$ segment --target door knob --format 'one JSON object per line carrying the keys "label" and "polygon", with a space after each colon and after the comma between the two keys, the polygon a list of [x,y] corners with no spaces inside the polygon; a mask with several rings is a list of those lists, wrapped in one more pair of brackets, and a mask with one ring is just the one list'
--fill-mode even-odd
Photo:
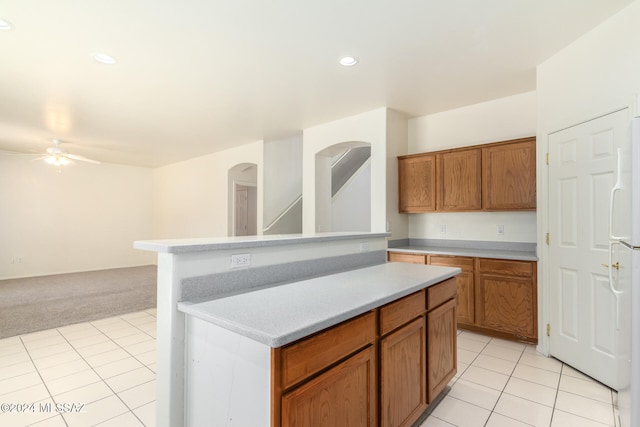
{"label": "door knob", "polygon": [[[619,262],[617,262],[611,266],[614,268],[615,269],[619,269]],[[607,268],[610,266],[607,264],[600,264],[604,267]]]}

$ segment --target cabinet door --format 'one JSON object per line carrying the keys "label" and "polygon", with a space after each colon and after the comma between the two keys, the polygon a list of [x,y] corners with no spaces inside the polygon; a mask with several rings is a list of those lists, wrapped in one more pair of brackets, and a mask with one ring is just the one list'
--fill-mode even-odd
{"label": "cabinet door", "polygon": [[483,207],[487,210],[535,210],[536,206],[536,151],[535,138],[528,138],[521,142],[502,144],[483,148]]}
{"label": "cabinet door", "polygon": [[529,262],[497,260],[481,260],[480,264],[477,287],[477,314],[476,318],[479,326],[487,327],[499,331],[511,333],[520,338],[529,340],[537,338],[537,289],[535,263]]}
{"label": "cabinet door", "polygon": [[439,190],[438,205],[437,209],[443,211],[461,211],[482,210],[481,173],[481,149],[468,149],[466,150],[460,150],[444,153],[438,155],[439,173],[439,181],[438,186]]}
{"label": "cabinet door", "polygon": [[429,154],[416,157],[400,158],[398,162],[399,184],[399,211],[407,213],[416,212],[427,212],[436,210],[436,154]]}
{"label": "cabinet door", "polygon": [[426,347],[425,318],[421,317],[382,339],[380,346],[381,383],[380,396],[380,415],[382,427],[391,427],[410,426],[424,411],[427,405],[426,372]]}
{"label": "cabinet door", "polygon": [[457,335],[456,320],[456,302],[453,298],[452,300],[427,313],[427,360],[428,374],[427,378],[428,384],[428,402],[431,403],[446,386],[450,380],[454,377],[457,371],[457,347],[456,339]]}
{"label": "cabinet door", "polygon": [[456,276],[457,280],[457,322],[465,324],[474,324],[475,320],[475,294],[474,259],[470,257],[444,256],[437,255],[431,255],[429,258],[429,264],[434,265],[454,267],[458,267],[462,269],[462,273]]}
{"label": "cabinet door", "polygon": [[282,396],[282,411],[281,426],[286,427],[324,427],[347,426],[376,426],[376,374],[375,351],[374,347],[370,346],[348,359],[310,381],[305,383]]}

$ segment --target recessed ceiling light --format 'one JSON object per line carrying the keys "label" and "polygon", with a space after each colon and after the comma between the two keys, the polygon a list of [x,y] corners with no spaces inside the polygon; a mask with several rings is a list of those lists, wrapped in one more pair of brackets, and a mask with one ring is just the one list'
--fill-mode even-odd
{"label": "recessed ceiling light", "polygon": [[357,64],[359,59],[353,56],[344,56],[339,59],[339,63],[344,66],[347,67],[353,66]]}
{"label": "recessed ceiling light", "polygon": [[116,62],[115,58],[107,54],[102,53],[98,53],[94,55],[94,59],[102,64],[111,65],[115,64]]}
{"label": "recessed ceiling light", "polygon": [[12,29],[12,25],[9,22],[2,19],[0,19],[0,30],[4,30],[6,31]]}

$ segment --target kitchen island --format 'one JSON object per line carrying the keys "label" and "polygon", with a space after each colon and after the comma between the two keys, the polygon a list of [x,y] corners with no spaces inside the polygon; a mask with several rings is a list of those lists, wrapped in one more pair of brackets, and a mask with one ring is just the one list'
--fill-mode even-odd
{"label": "kitchen island", "polygon": [[[258,425],[280,425],[270,403],[282,391],[291,390],[294,373],[296,369],[309,370],[304,363],[293,366],[284,362],[312,360],[308,353],[291,350],[308,348],[302,343],[321,343],[319,349],[334,349],[347,352],[341,355],[331,352],[318,362],[332,365],[319,368],[308,379],[312,384],[326,373],[344,372],[342,363],[349,367],[354,360],[369,368],[369,391],[381,394],[381,399],[395,392],[381,386],[389,382],[377,377],[379,361],[390,363],[410,350],[414,355],[417,348],[424,356],[418,369],[426,373],[426,354],[451,361],[449,367],[430,364],[442,378],[455,373],[455,288],[448,279],[460,271],[456,268],[421,266],[386,269],[386,233],[324,233],[312,235],[258,236],[236,238],[190,239],[134,242],[134,248],[158,252],[157,423],[158,427],[181,427],[216,408],[229,414],[250,411],[240,398],[231,400],[233,390],[256,388],[262,394],[266,383],[274,393],[266,397],[268,421],[264,421],[264,404],[260,402]],[[197,391],[209,388],[205,375],[212,366],[211,357],[217,357],[231,365],[245,363],[236,354],[257,358],[257,362],[246,362],[263,374],[244,376],[235,369],[213,369],[219,374],[228,377],[215,384],[231,384],[233,389],[217,389],[215,398]],[[432,319],[433,332],[452,337],[441,347],[430,348],[439,340],[426,341],[429,315]],[[426,386],[419,385],[420,410],[424,408],[429,397]],[[368,419],[375,420],[378,412],[377,396],[370,396],[368,408],[374,411]],[[312,312],[307,304],[314,301],[329,310],[324,312]],[[394,413],[403,413],[412,402],[398,402]],[[248,314],[257,316],[259,329],[251,328],[251,319],[241,319]],[[257,296],[263,311],[261,315],[255,305],[248,305],[248,300]],[[240,422],[227,417],[221,425],[248,425]],[[206,347],[220,342],[230,343],[213,352]],[[231,307],[232,297],[239,306],[227,313],[221,307]],[[354,336],[368,342],[363,347],[349,339]],[[386,274],[387,291],[376,285]],[[343,293],[340,298],[328,292],[332,286]],[[342,405],[345,401],[339,393],[334,395]],[[448,301],[436,307],[431,306],[444,298]],[[350,307],[339,305],[349,301],[354,304]],[[297,316],[308,314],[308,322]],[[277,296],[274,301],[266,299],[267,295]],[[345,281],[357,277],[354,285]],[[311,354],[320,354],[317,345]],[[267,367],[270,373],[268,377],[263,376]],[[307,355],[297,359],[292,354]],[[354,351],[361,356],[353,360]],[[366,271],[370,267],[383,270]],[[445,287],[434,286],[441,281]]]}
{"label": "kitchen island", "polygon": [[461,271],[455,268],[387,263],[286,284],[200,303],[179,303],[179,309],[187,314],[185,414],[187,426],[212,425],[268,426],[309,425],[347,425],[377,426],[379,418],[383,426],[411,425],[436,398],[456,372],[455,279],[450,279]]}

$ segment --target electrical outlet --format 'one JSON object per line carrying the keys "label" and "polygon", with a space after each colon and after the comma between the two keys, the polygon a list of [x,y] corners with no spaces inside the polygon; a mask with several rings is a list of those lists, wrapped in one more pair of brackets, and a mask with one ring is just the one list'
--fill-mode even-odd
{"label": "electrical outlet", "polygon": [[504,236],[504,225],[497,225],[496,227],[496,231],[498,235],[503,236]]}
{"label": "electrical outlet", "polygon": [[447,232],[447,226],[443,224],[441,225],[440,226],[440,234],[446,234]]}
{"label": "electrical outlet", "polygon": [[360,244],[360,251],[363,252],[369,251],[370,247],[369,242],[363,242],[361,243]]}
{"label": "electrical outlet", "polygon": [[249,267],[251,264],[251,255],[247,253],[248,254],[232,254],[231,257],[231,268]]}

